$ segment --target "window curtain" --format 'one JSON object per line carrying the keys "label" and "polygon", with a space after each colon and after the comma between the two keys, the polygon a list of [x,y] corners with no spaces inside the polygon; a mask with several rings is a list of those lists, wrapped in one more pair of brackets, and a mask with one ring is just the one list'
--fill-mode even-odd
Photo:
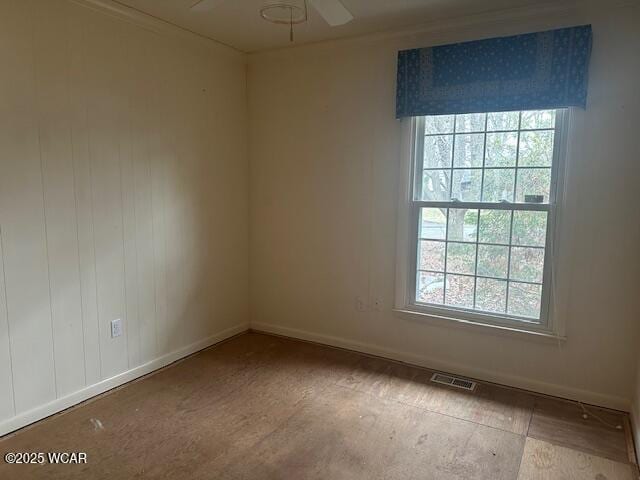
{"label": "window curtain", "polygon": [[396,118],[411,116],[560,108],[574,106],[585,108],[586,104],[588,72],[592,33],[589,25],[433,47],[399,51],[398,56]]}

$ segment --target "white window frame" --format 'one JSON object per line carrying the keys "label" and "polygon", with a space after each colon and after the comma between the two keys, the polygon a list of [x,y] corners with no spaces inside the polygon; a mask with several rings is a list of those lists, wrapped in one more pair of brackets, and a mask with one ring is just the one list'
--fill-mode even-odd
{"label": "white window frame", "polygon": [[[438,323],[449,321],[540,335],[545,337],[564,338],[565,326],[557,305],[559,290],[557,281],[558,237],[558,228],[561,206],[564,202],[564,185],[567,151],[567,138],[571,109],[557,109],[556,116],[553,158],[551,172],[550,198],[547,204],[509,202],[509,209],[548,211],[540,321],[530,321],[506,314],[494,314],[453,307],[418,304],[415,300],[419,209],[423,207],[452,207],[449,202],[425,202],[414,200],[414,192],[420,179],[416,172],[416,160],[423,151],[424,117],[406,118],[402,120],[401,162],[398,209],[395,308],[396,312],[426,320],[434,320]],[[504,203],[472,202],[456,202],[454,208],[485,209],[505,209]]]}

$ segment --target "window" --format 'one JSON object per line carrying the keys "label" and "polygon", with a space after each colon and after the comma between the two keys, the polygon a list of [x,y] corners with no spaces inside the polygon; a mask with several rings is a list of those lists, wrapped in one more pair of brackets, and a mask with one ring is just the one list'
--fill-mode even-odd
{"label": "window", "polygon": [[409,239],[406,250],[408,266],[405,270],[404,309],[485,323],[512,325],[532,329],[548,329],[551,291],[551,257],[558,185],[560,138],[565,121],[565,110],[515,111],[417,117],[412,119],[412,179],[405,213]]}

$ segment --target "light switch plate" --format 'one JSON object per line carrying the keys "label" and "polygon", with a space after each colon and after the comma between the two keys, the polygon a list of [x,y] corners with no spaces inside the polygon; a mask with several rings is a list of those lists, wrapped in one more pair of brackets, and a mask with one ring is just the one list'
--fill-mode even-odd
{"label": "light switch plate", "polygon": [[114,338],[121,336],[123,332],[122,327],[122,320],[120,319],[115,319],[111,321],[111,337]]}

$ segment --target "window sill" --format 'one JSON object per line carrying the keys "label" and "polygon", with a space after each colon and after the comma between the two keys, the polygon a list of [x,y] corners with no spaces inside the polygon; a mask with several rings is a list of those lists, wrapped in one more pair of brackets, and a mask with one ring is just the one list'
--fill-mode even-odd
{"label": "window sill", "polygon": [[396,316],[410,320],[423,321],[438,326],[453,328],[473,329],[481,333],[488,333],[500,336],[504,336],[555,344],[566,341],[566,336],[547,330],[532,330],[510,326],[498,325],[445,316],[406,309],[396,308],[392,310]]}

